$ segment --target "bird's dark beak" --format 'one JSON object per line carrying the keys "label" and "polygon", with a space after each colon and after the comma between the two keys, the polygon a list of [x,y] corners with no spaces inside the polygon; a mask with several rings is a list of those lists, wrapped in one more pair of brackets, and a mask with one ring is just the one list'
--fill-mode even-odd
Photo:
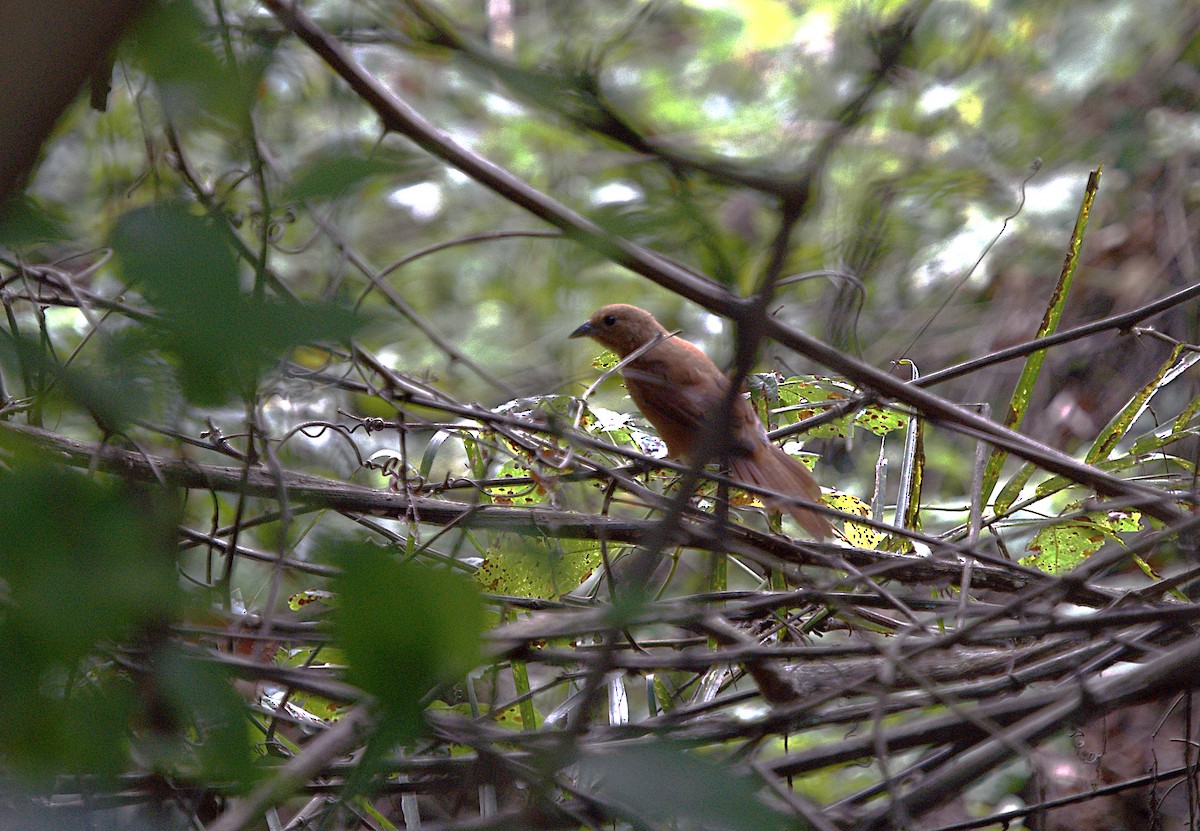
{"label": "bird's dark beak", "polygon": [[582,324],[569,335],[569,338],[576,338],[595,335],[596,330],[592,325],[590,321],[589,321]]}

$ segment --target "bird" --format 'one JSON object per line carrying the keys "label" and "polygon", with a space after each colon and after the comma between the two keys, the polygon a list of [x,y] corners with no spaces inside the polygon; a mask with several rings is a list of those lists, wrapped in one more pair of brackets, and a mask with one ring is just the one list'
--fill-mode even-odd
{"label": "bird", "polygon": [[[570,334],[569,338],[590,337],[624,359],[658,339],[656,343],[622,367],[621,372],[632,400],[665,442],[669,457],[687,462],[695,459],[706,430],[705,419],[715,418],[728,394],[730,380],[698,346],[672,335],[649,312],[630,304],[604,305]],[[749,401],[741,395],[734,395],[728,429],[718,451],[709,454],[729,466],[733,479],[762,489],[818,504],[822,490],[806,467],[770,441],[762,423]],[[818,541],[833,534],[833,526],[824,516],[792,501],[767,498],[765,504],[785,510]]]}

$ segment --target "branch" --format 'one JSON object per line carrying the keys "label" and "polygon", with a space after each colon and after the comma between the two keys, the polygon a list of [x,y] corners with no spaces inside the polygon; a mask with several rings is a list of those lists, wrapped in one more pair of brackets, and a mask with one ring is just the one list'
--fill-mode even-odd
{"label": "branch", "polygon": [[[1030,743],[1061,730],[1064,725],[1090,720],[1120,707],[1142,702],[1168,693],[1200,687],[1200,640],[1191,638],[1157,658],[1128,672],[1090,684],[1082,681],[1077,689],[1059,691],[1054,702],[1039,707],[1012,725],[1003,736],[991,739],[956,755],[952,763],[928,774],[908,793],[895,801],[903,804],[903,814],[919,814],[937,805],[986,772],[994,769],[1014,754],[1013,741]],[[895,802],[874,811],[857,827],[874,831],[894,828],[891,818]],[[996,710],[1015,715],[1025,708],[1002,701]]]}
{"label": "branch", "polygon": [[245,799],[238,800],[214,822],[208,826],[208,831],[238,831],[256,820],[259,814],[293,795],[329,766],[330,762],[352,749],[370,726],[371,721],[365,707],[359,706],[347,713],[335,723],[309,742],[300,753],[292,758],[270,778],[263,782]]}
{"label": "branch", "polygon": [[[532,535],[639,544],[660,530],[659,521],[534,508],[523,508],[432,499],[285,471],[282,475],[282,487],[293,505],[391,517],[412,516],[419,522],[439,526],[467,526]],[[38,428],[0,423],[0,447],[30,450],[52,463],[104,471],[129,480],[187,488],[223,491],[272,500],[280,498],[280,480],[266,469],[203,464],[188,460],[146,455],[110,446],[76,440]],[[806,565],[839,570],[839,558],[860,568],[884,569],[889,579],[958,585],[962,578],[963,560],[798,543],[734,524],[719,528],[715,522],[689,516],[669,542],[673,545],[710,551],[717,542],[729,553],[744,556],[769,567]],[[1055,580],[1017,567],[1008,569],[975,562],[971,577],[972,586],[1012,592]],[[1071,585],[1074,601],[1089,605],[1107,605],[1113,596],[1080,584]]]}

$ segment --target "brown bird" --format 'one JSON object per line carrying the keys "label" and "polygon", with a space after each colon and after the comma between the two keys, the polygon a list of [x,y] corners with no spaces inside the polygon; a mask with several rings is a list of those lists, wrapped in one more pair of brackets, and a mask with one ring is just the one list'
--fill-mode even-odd
{"label": "brown bird", "polygon": [[[623,359],[658,337],[665,338],[627,364],[621,371],[632,400],[665,441],[670,457],[689,461],[697,452],[706,420],[719,410],[728,391],[729,380],[698,346],[668,333],[649,312],[630,305],[617,304],[601,307],[569,337],[590,336]],[[732,399],[732,416],[721,452],[726,455],[734,478],[754,486],[814,503],[820,502],[821,490],[806,467],[769,441],[763,425],[749,402],[740,394]],[[820,540],[834,531],[826,517],[792,503],[779,501],[778,507],[788,512],[814,537]]]}

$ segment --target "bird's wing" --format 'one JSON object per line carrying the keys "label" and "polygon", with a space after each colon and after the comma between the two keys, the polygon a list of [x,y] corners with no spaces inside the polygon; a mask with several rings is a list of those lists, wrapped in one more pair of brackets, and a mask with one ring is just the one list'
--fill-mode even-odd
{"label": "bird's wing", "polygon": [[724,377],[718,373],[714,376],[697,368],[658,361],[639,361],[625,370],[624,375],[635,402],[654,423],[664,417],[678,426],[696,429],[700,427],[708,413],[719,405],[725,390]]}
{"label": "bird's wing", "polygon": [[[672,456],[685,457],[692,455],[695,444],[701,437],[705,420],[720,407],[728,388],[728,379],[702,352],[688,344],[682,343],[659,346],[624,369],[626,384],[635,403],[667,443]],[[727,449],[736,455],[750,452],[754,442],[747,436],[741,424],[745,402],[734,401],[734,418],[726,435],[735,445]],[[668,345],[679,348],[663,349]]]}

